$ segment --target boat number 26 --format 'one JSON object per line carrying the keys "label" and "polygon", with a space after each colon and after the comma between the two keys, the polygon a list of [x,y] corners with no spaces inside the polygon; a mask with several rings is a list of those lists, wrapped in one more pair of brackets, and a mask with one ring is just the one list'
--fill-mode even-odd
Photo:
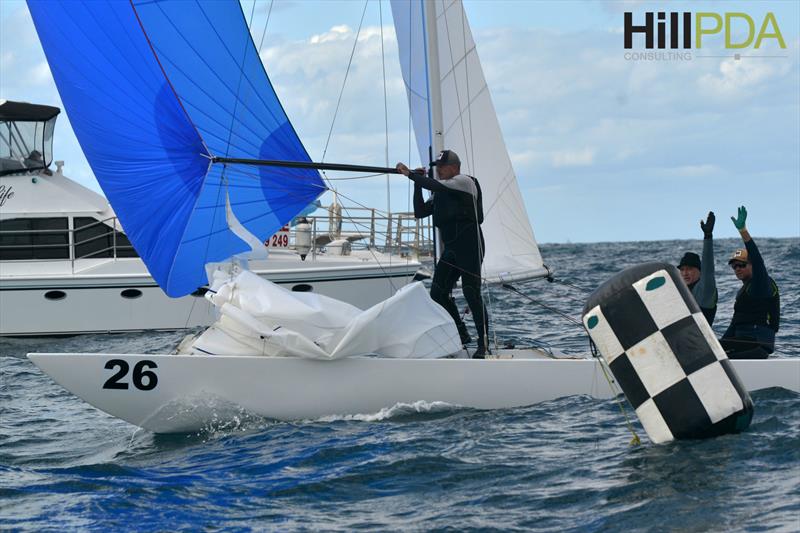
{"label": "boat number 26", "polygon": [[[140,390],[147,391],[154,389],[158,381],[157,375],[151,370],[157,368],[157,363],[147,360],[143,360],[135,363],[131,377],[134,387]],[[120,359],[113,359],[107,361],[104,368],[110,370],[118,369],[115,373],[107,379],[103,386],[103,389],[129,389],[129,383],[123,380],[126,376],[130,368],[127,361]]]}

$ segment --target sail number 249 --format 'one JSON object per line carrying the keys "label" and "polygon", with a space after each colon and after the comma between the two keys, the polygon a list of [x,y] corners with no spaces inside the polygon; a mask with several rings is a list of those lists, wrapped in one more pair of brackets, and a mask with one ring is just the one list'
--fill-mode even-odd
{"label": "sail number 249", "polygon": [[[135,388],[145,391],[153,390],[156,386],[158,382],[157,375],[151,369],[158,368],[155,362],[147,360],[143,360],[135,363],[131,377],[131,381]],[[130,369],[129,363],[121,359],[113,359],[106,362],[104,368],[110,370],[118,369],[115,373],[107,379],[103,386],[103,389],[129,389],[129,384],[125,379]]]}

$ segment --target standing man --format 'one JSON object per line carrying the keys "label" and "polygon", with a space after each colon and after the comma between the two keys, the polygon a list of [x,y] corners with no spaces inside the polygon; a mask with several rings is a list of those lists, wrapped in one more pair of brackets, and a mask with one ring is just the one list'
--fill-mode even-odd
{"label": "standing man", "polygon": [[706,221],[700,221],[700,226],[704,236],[702,255],[702,261],[696,253],[688,252],[682,257],[678,266],[682,278],[693,295],[709,325],[713,324],[717,308],[718,296],[715,279],[715,269],[713,253],[713,230],[715,222],[715,216],[713,212],[709,212]]}
{"label": "standing man", "polygon": [[[470,342],[470,337],[451,296],[451,292],[460,276],[462,283],[462,289],[472,314],[478,334],[478,347],[472,357],[481,359],[490,353],[488,347],[488,320],[481,294],[481,268],[484,252],[484,243],[480,225],[483,220],[482,198],[479,185],[475,178],[460,173],[460,159],[454,151],[443,150],[434,163],[437,168],[437,179],[428,178],[421,168],[412,172],[403,162],[396,165],[397,170],[414,181],[414,212],[416,219],[433,215],[433,224],[440,232],[442,252],[436,265],[431,288],[431,298],[445,308],[454,320],[463,343]],[[429,200],[425,201],[422,195],[422,188],[433,192]]]}
{"label": "standing man", "polygon": [[778,287],[774,281],[768,274],[762,257],[755,243],[752,239],[745,225],[747,214],[746,208],[743,206],[738,209],[738,217],[730,217],[739,232],[745,245],[745,249],[739,249],[734,252],[728,263],[734,271],[737,278],[742,281],[742,286],[737,294],[731,323],[720,342],[730,358],[749,359],[767,358],[774,350],[775,335],[779,329],[780,315],[780,299]]}

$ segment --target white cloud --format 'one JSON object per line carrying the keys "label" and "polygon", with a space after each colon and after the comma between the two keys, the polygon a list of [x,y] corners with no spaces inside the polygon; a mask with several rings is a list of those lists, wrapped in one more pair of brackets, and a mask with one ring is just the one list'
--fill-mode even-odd
{"label": "white cloud", "polygon": [[33,65],[28,72],[28,78],[33,85],[48,86],[52,83],[52,75],[48,64],[46,61],[42,61],[37,64]]}
{"label": "white cloud", "polygon": [[604,10],[615,14],[638,9],[647,5],[647,0],[601,0],[600,4]]}
{"label": "white cloud", "polygon": [[707,177],[719,175],[724,171],[720,167],[714,164],[699,164],[697,165],[686,165],[674,167],[670,167],[659,169],[655,169],[652,173],[669,178],[690,178]]}
{"label": "white cloud", "polygon": [[339,25],[337,26],[333,26],[328,32],[321,34],[312,36],[308,41],[312,44],[318,44],[328,42],[345,40],[349,38],[353,32],[347,25]]}
{"label": "white cloud", "polygon": [[745,56],[741,59],[727,58],[720,62],[718,72],[704,74],[698,80],[698,84],[701,89],[708,92],[712,95],[721,96],[751,95],[753,90],[775,82],[776,78],[780,78],[790,71],[791,65],[790,61],[771,61],[762,58]]}
{"label": "white cloud", "polygon": [[554,152],[552,155],[552,165],[557,168],[559,167],[588,166],[593,164],[595,156],[596,150],[592,148],[583,148],[585,149],[573,150],[565,150]]}

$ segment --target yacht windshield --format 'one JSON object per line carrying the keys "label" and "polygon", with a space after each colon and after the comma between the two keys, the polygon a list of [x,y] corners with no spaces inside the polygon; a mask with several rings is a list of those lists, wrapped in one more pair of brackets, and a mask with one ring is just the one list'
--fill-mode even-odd
{"label": "yacht windshield", "polygon": [[58,108],[13,102],[3,102],[0,106],[0,175],[25,172],[47,168],[52,162],[52,155],[53,133],[58,112]]}

